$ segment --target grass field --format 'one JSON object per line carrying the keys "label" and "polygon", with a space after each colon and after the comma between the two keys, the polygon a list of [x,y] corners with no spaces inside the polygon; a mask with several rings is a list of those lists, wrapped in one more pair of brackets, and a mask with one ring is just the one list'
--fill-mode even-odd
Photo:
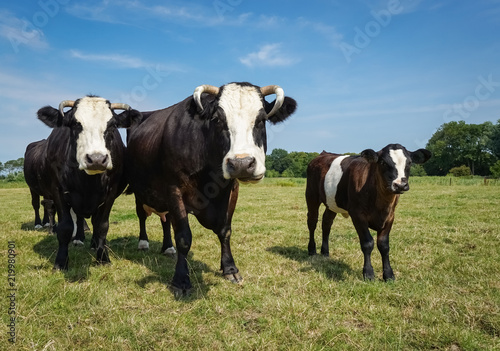
{"label": "grass field", "polygon": [[57,242],[55,237],[34,229],[29,193],[26,187],[0,189],[2,270],[2,296],[9,296],[8,275],[8,241],[15,243],[15,320],[16,344],[9,343],[9,298],[2,298],[2,332],[0,338],[0,349],[36,350],[298,350],[500,350],[500,186],[484,185],[482,181],[468,184],[442,184],[434,178],[410,178],[411,191],[401,197],[391,235],[391,261],[396,277],[396,282],[383,283],[380,256],[375,248],[372,260],[377,279],[371,283],[362,280],[362,255],[357,237],[350,219],[337,218],[332,228],[329,258],[307,255],[308,238],[304,195],[305,180],[267,179],[259,185],[242,186],[233,224],[232,249],[238,267],[245,280],[241,286],[224,281],[219,272],[220,248],[217,237],[199,225],[194,217],[190,219],[194,237],[189,260],[194,291],[188,298],[176,299],[167,286],[173,275],[175,261],[158,253],[161,247],[161,227],[158,217],[148,219],[150,252],[137,252],[138,222],[135,215],[133,196],[118,197],[113,209],[108,237],[112,264],[105,266],[96,265],[87,239],[84,247],[70,247],[70,269],[66,272],[52,272]]}

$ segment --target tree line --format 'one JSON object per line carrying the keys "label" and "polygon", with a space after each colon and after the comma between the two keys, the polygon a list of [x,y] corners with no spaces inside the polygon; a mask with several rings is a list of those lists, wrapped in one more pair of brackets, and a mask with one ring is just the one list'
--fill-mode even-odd
{"label": "tree line", "polygon": [[[430,175],[435,176],[444,176],[450,174],[458,176],[471,175],[491,176],[500,179],[500,119],[496,124],[485,122],[481,124],[468,124],[463,121],[445,123],[439,127],[426,144],[426,148],[431,151],[433,155],[431,159],[423,165],[413,165],[410,173],[414,176]],[[278,148],[273,150],[266,158],[266,177],[306,177],[306,171],[308,163],[320,154],[316,152],[289,152],[283,149]],[[23,171],[24,157],[16,160],[11,160],[4,163],[0,162],[0,179],[12,180],[23,180]]]}
{"label": "tree line", "polygon": [[[445,123],[439,127],[429,140],[425,147],[433,154],[432,158],[426,163],[422,165],[413,165],[410,172],[414,176],[445,176],[450,174],[457,176],[476,175],[500,178],[500,120],[495,124],[488,122],[477,124],[467,124],[463,121]],[[308,163],[317,156],[318,152],[288,152],[283,149],[274,149],[266,158],[267,177],[306,177],[306,171]],[[347,153],[351,156],[356,153]]]}

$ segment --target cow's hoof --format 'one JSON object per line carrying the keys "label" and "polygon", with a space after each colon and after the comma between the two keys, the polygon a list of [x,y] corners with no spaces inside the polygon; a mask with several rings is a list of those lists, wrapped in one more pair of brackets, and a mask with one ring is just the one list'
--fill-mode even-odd
{"label": "cow's hoof", "polygon": [[170,285],[169,288],[172,292],[175,298],[178,299],[184,298],[189,296],[192,292],[192,288],[182,288],[172,285]]}
{"label": "cow's hoof", "polygon": [[38,224],[34,226],[34,229],[39,230],[43,228],[43,226],[39,224]]}
{"label": "cow's hoof", "polygon": [[80,240],[73,240],[73,245],[76,246],[84,246],[84,242],[83,242]]}
{"label": "cow's hoof", "polygon": [[174,257],[176,253],[176,249],[174,247],[170,247],[166,249],[167,250],[162,251],[162,254],[166,256],[173,257]]}
{"label": "cow's hoof", "polygon": [[97,250],[96,257],[98,264],[110,264],[111,262],[109,258],[108,253],[107,251],[101,248]]}
{"label": "cow's hoof", "polygon": [[53,267],[53,272],[62,271],[66,271],[68,270],[68,266],[67,264],[65,265],[61,265],[57,263],[55,263],[55,265]]}
{"label": "cow's hoof", "polygon": [[240,284],[244,281],[243,280],[242,276],[238,273],[234,273],[232,274],[225,274],[224,277],[225,279],[230,281],[231,283]]}
{"label": "cow's hoof", "polygon": [[138,250],[145,250],[143,251],[149,250],[149,242],[146,240],[140,240],[138,246]]}
{"label": "cow's hoof", "polygon": [[395,281],[395,277],[394,274],[383,274],[383,278],[385,282]]}

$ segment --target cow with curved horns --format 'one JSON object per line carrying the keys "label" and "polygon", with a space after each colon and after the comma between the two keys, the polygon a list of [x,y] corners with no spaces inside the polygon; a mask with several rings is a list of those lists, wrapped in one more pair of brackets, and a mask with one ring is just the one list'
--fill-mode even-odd
{"label": "cow with curved horns", "polygon": [[412,163],[424,163],[431,157],[431,153],[425,149],[420,149],[414,152],[410,152],[400,144],[391,144],[376,152],[371,149],[364,150],[359,156],[351,156],[329,153],[324,151],[309,163],[307,170],[306,200],[308,209],[307,218],[309,233],[309,239],[308,250],[310,255],[316,254],[316,246],[314,238],[314,233],[318,219],[318,209],[322,202],[326,207],[322,220],[322,239],[321,254],[329,256],[329,239],[330,231],[333,221],[338,213],[351,218],[359,237],[362,252],[364,256],[363,277],[368,280],[374,279],[374,272],[371,262],[371,253],[374,247],[374,241],[369,229],[377,231],[377,246],[382,258],[384,280],[393,280],[394,276],[389,259],[389,234],[393,225],[395,210],[400,194],[409,190],[409,172]]}
{"label": "cow with curved horns", "polygon": [[[169,218],[172,223],[178,256],[172,286],[175,293],[187,294],[192,287],[188,273],[187,256],[191,246],[192,236],[188,220],[188,213],[192,213],[204,227],[213,230],[218,237],[221,245],[221,268],[223,277],[237,284],[243,280],[236,266],[230,249],[231,223],[238,196],[239,182],[256,182],[262,179],[265,173],[265,154],[267,146],[266,131],[266,120],[274,124],[287,119],[296,109],[296,101],[285,96],[283,89],[275,85],[260,88],[248,83],[230,83],[219,88],[208,85],[202,85],[196,88],[193,95],[171,107],[153,112],[145,121],[131,131],[127,148],[127,172],[131,191],[135,193],[137,203],[141,204],[146,215],[156,213],[165,221]],[[263,98],[272,94],[276,94],[276,100],[270,103]]]}
{"label": "cow with curved horns", "polygon": [[[37,113],[40,120],[53,129],[46,142],[43,167],[40,171],[49,181],[48,192],[52,197],[59,219],[56,230],[59,246],[55,261],[54,269],[68,269],[68,245],[71,240],[74,227],[71,210],[80,218],[91,218],[93,226],[92,246],[97,247],[97,260],[101,263],[110,262],[106,245],[106,237],[109,226],[109,216],[114,201],[123,191],[126,186],[126,179],[124,175],[124,167],[125,147],[117,128],[128,128],[141,119],[140,112],[132,109],[126,104],[112,103],[98,96],[87,96],[75,101],[62,101],[58,109],[48,106],[41,108]],[[121,113],[116,115],[115,110],[125,110]],[[71,108],[65,112],[64,108]]]}

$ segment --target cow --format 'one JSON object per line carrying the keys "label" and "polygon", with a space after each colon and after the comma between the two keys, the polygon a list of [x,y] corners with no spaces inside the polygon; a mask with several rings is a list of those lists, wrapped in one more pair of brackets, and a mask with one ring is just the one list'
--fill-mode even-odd
{"label": "cow", "polygon": [[[43,167],[39,172],[47,176],[49,193],[56,209],[59,221],[55,229],[59,245],[53,269],[60,270],[68,270],[68,247],[74,228],[72,212],[79,218],[91,218],[93,229],[91,245],[97,249],[96,255],[98,263],[106,263],[110,262],[106,244],[106,237],[109,227],[109,216],[113,203],[126,187],[126,179],[124,175],[124,167],[125,147],[117,128],[129,128],[142,118],[140,112],[120,103],[111,103],[104,98],[90,95],[74,101],[65,100],[61,102],[58,109],[48,106],[41,108],[37,113],[39,119],[53,129],[46,142]],[[116,115],[115,110],[125,110],[121,113]],[[70,110],[64,111],[68,106]]]}
{"label": "cow", "polygon": [[[49,234],[53,234],[53,230],[55,225],[55,221],[56,209],[50,193],[50,187],[51,181],[50,176],[45,165],[46,159],[46,154],[47,140],[44,139],[39,141],[33,142],[28,145],[24,157],[24,174],[26,182],[30,190],[32,206],[35,213],[35,229],[40,229],[44,226],[49,228]],[[72,237],[74,245],[83,245],[84,237],[84,230],[88,227],[83,217],[78,218],[72,210],[71,212],[74,224],[74,228]],[[42,221],[39,212],[41,202],[44,209],[44,215]],[[40,202],[40,197],[44,199]]]}
{"label": "cow", "polygon": [[[289,97],[285,97],[283,89],[275,85],[261,88],[249,83],[230,83],[220,87],[201,85],[195,89],[193,95],[174,105],[155,112],[131,132],[127,148],[127,170],[129,185],[146,215],[154,213],[160,216],[164,222],[171,220],[177,251],[177,260],[171,287],[175,294],[187,295],[192,287],[189,276],[187,258],[192,242],[192,235],[188,220],[188,213],[193,214],[204,227],[211,230],[217,235],[221,245],[221,260],[220,267],[224,278],[234,283],[242,283],[242,277],[236,266],[230,249],[231,223],[238,196],[239,182],[258,182],[265,176],[265,154],[267,147],[266,120],[274,124],[287,119],[296,110],[296,101]],[[276,99],[270,103],[263,98],[276,93]]]}
{"label": "cow", "polygon": [[[54,221],[52,207],[53,203],[50,199],[50,195],[44,190],[48,189],[48,183],[50,182],[44,174],[40,172],[44,168],[45,156],[46,140],[44,139],[29,144],[26,149],[24,157],[24,174],[26,182],[29,187],[32,201],[32,206],[35,213],[35,229],[40,229],[44,226],[49,226],[49,232],[52,232]],[[43,196],[42,204],[44,208],[43,220],[41,219],[39,211],[40,207],[40,197]]]}
{"label": "cow", "polygon": [[389,260],[389,235],[394,221],[395,209],[401,194],[409,190],[409,179],[411,163],[421,164],[425,162],[431,157],[431,153],[425,149],[419,149],[412,153],[400,144],[390,144],[377,152],[371,149],[364,150],[358,156],[349,156],[331,153],[324,151],[309,163],[307,170],[307,182],[305,195],[308,209],[307,216],[307,223],[309,231],[308,254],[312,255],[316,254],[316,246],[314,238],[314,233],[318,220],[318,212],[320,204],[324,204],[326,208],[322,218],[322,239],[321,254],[329,257],[329,239],[330,231],[333,221],[338,213],[342,214],[346,218],[350,216],[359,237],[362,252],[364,256],[363,274],[364,280],[374,280],[374,272],[371,262],[371,253],[374,247],[374,241],[369,229],[375,230],[377,234],[377,246],[382,258],[384,281],[395,279]]}
{"label": "cow", "polygon": [[[151,213],[148,214],[144,209],[143,204],[139,202],[138,198],[136,196],[136,213],[139,219],[139,237],[138,250],[142,250],[144,251],[149,250],[149,240],[146,229],[146,221],[147,217],[151,215]],[[161,220],[163,235],[163,242],[162,247],[160,252],[165,255],[174,257],[176,252],[175,248],[173,246],[170,227],[170,221],[167,214],[164,219],[163,217]],[[136,126],[143,122],[152,115],[154,111],[148,111],[146,112],[141,112],[142,116],[140,122],[136,124]],[[129,128],[127,131],[127,144],[129,143],[130,133],[133,128]],[[132,194],[129,187],[126,193],[129,195]]]}

